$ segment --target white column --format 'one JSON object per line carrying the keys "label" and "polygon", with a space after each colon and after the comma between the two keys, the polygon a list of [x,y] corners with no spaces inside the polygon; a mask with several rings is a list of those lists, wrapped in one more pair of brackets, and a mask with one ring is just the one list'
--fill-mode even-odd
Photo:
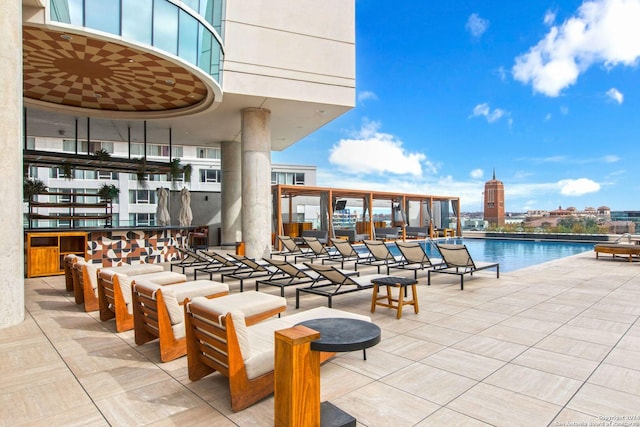
{"label": "white column", "polygon": [[0,228],[2,232],[3,248],[0,254],[0,328],[18,324],[24,320],[24,242],[22,216],[22,179],[23,175],[22,154],[23,141],[22,134],[22,9],[22,1],[4,2],[0,11],[0,68],[2,75],[0,82],[0,98],[2,105],[0,112],[0,157],[4,163],[0,171],[0,201]]}
{"label": "white column", "polygon": [[231,141],[221,143],[221,165],[222,171],[221,194],[221,242],[228,243],[238,242],[242,241],[242,173],[242,152],[240,143]]}
{"label": "white column", "polygon": [[246,246],[246,256],[253,258],[260,258],[269,257],[271,252],[271,170],[271,153],[270,110],[255,108],[242,109],[242,228],[243,240]]}

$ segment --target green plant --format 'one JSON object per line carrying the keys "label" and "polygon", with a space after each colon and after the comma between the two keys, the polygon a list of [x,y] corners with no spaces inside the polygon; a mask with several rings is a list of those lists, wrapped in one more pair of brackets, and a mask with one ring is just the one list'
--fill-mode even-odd
{"label": "green plant", "polygon": [[98,194],[102,199],[107,200],[113,200],[117,199],[118,196],[120,191],[119,188],[112,184],[103,184],[98,191]]}
{"label": "green plant", "polygon": [[41,193],[47,193],[48,189],[44,182],[38,179],[25,179],[23,182],[23,199],[26,201],[31,201],[34,196]]}
{"label": "green plant", "polygon": [[180,178],[180,175],[184,174],[184,183],[191,183],[192,169],[192,164],[181,165],[181,159],[175,157],[170,163],[170,171],[168,175],[169,180],[173,182],[173,187],[176,188],[178,179]]}
{"label": "green plant", "polygon": [[59,167],[62,172],[65,179],[72,180],[73,178],[73,168],[71,164],[66,162],[62,163]]}
{"label": "green plant", "polygon": [[98,160],[110,160],[111,158],[111,156],[109,152],[108,153],[105,149],[101,149],[97,151],[96,151],[93,156],[94,157]]}
{"label": "green plant", "polygon": [[148,185],[147,181],[146,160],[147,159],[142,158],[139,162],[138,168],[136,172],[136,178],[141,187],[146,189]]}

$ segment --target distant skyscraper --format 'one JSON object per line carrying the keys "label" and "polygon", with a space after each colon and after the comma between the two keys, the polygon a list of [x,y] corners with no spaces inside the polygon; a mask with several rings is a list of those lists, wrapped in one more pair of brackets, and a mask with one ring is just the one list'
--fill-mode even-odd
{"label": "distant skyscraper", "polygon": [[504,184],[500,181],[496,180],[495,173],[495,168],[493,174],[493,178],[485,183],[484,196],[484,220],[488,221],[490,226],[501,226],[505,223],[504,200]]}

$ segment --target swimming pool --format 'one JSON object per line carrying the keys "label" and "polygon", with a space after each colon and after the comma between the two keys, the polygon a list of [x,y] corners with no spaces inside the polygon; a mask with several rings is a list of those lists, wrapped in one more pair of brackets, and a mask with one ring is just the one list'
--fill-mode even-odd
{"label": "swimming pool", "polygon": [[[466,245],[473,259],[477,261],[500,262],[500,270],[504,272],[512,271],[568,256],[593,250],[594,244],[590,243],[557,242],[545,241],[477,239],[464,239],[457,238],[444,240],[443,243],[464,244]],[[435,245],[427,242],[426,252],[429,256],[436,258],[440,257]],[[398,248],[392,244],[389,250],[395,254],[399,254]]]}

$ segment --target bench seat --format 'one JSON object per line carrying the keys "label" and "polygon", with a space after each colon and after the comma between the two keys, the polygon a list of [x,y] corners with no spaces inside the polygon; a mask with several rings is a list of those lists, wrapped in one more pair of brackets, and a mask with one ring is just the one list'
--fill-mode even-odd
{"label": "bench seat", "polygon": [[596,254],[596,259],[598,259],[600,253],[612,254],[614,258],[618,255],[628,255],[629,259],[629,263],[633,261],[633,256],[640,256],[640,244],[624,243],[605,243],[601,244],[597,244],[593,247]]}

